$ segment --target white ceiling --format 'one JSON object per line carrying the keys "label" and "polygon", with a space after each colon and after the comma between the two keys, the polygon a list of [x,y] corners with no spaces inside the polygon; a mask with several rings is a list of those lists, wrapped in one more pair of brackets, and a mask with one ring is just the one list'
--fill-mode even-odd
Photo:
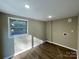
{"label": "white ceiling", "polygon": [[[77,15],[79,12],[79,0],[0,0],[0,11],[11,14],[15,15],[22,16],[29,18],[31,18],[39,20],[49,20],[48,17],[49,16],[51,15],[52,16],[52,20],[55,19],[69,17]],[[31,8],[29,9],[25,8],[24,5],[26,4],[30,5]]]}

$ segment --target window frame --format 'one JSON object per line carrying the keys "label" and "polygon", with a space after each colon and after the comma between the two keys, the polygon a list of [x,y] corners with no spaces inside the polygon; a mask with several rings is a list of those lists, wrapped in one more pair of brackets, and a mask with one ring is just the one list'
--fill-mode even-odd
{"label": "window frame", "polygon": [[28,34],[28,20],[20,18],[8,17],[8,37],[10,38],[16,36],[25,35],[23,34],[12,35],[9,33],[11,33],[10,29],[11,31],[10,25],[10,21],[11,19],[24,21],[27,22],[27,33],[25,34]]}

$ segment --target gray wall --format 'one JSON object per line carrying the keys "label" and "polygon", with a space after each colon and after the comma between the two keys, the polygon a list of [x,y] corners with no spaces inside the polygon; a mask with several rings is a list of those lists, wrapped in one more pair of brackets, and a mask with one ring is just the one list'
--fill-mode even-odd
{"label": "gray wall", "polygon": [[49,20],[47,23],[46,21],[46,39],[50,41],[52,41],[51,30],[52,30],[51,23]]}
{"label": "gray wall", "polygon": [[[77,49],[77,17],[70,17],[72,18],[72,22],[70,23],[68,23],[68,18],[56,20],[52,21],[52,32],[51,30],[52,36],[52,41],[56,43],[60,43],[59,44],[67,46],[72,48]],[[47,26],[48,29],[49,27],[47,34],[51,34],[50,33],[49,30],[50,32],[50,26]],[[68,35],[66,36],[64,36],[64,32],[68,33]],[[71,32],[73,29],[74,32],[73,33]],[[50,41],[50,38],[47,39]],[[50,24],[48,23],[47,23],[48,25]],[[49,35],[47,35],[47,36],[48,36]]]}
{"label": "gray wall", "polygon": [[46,33],[45,29],[46,30],[45,26],[45,22],[39,21],[31,21],[33,20],[29,21],[29,25],[28,23],[29,27],[28,26],[29,30],[29,34],[30,34],[40,39],[43,39],[44,40],[46,36],[44,35],[46,35],[45,31]]}
{"label": "gray wall", "polygon": [[77,41],[78,45],[78,52],[77,59],[79,59],[79,15],[78,17],[78,43]]}
{"label": "gray wall", "polygon": [[2,15],[0,13],[0,59],[2,59],[3,55],[2,57],[2,28],[1,30],[2,24],[2,19],[1,21]]}
{"label": "gray wall", "polygon": [[3,46],[2,44],[3,48],[3,57],[8,57],[12,54],[14,53],[14,40],[13,39],[8,37],[8,22],[7,15],[3,14],[1,14],[2,16],[1,20],[2,20],[1,24],[2,22],[2,28],[1,26],[2,32],[2,36]]}
{"label": "gray wall", "polygon": [[[27,19],[28,18],[16,16],[2,13],[0,13],[2,16],[1,21],[2,19],[2,28],[1,26],[2,31],[2,35],[3,39],[2,38],[3,42],[3,51],[4,57],[7,57],[14,54],[14,39],[13,38],[9,38],[8,35],[8,17],[12,17],[17,18]],[[40,39],[45,39],[45,22],[37,21],[33,20],[35,21],[30,20],[28,21],[28,25],[29,29],[28,27],[29,33],[29,34],[33,34],[31,35],[35,36]]]}

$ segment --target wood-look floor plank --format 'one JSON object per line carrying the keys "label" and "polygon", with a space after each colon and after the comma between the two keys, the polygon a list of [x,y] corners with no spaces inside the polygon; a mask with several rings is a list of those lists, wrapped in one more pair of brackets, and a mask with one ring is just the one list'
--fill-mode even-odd
{"label": "wood-look floor plank", "polygon": [[52,44],[51,44],[47,42],[46,42],[42,44],[41,44],[38,46],[31,49],[30,50],[23,53],[12,58],[15,59],[77,59],[76,52],[65,48],[63,47]]}

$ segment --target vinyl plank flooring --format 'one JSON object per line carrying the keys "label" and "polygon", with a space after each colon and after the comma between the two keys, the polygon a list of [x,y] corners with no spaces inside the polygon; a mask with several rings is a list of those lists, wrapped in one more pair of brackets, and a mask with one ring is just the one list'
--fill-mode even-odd
{"label": "vinyl plank flooring", "polygon": [[44,42],[44,43],[39,45],[39,46],[33,48],[25,52],[14,57],[12,58],[15,59],[77,59],[77,57],[76,52],[65,48],[60,46],[57,46],[57,45],[46,42]]}

